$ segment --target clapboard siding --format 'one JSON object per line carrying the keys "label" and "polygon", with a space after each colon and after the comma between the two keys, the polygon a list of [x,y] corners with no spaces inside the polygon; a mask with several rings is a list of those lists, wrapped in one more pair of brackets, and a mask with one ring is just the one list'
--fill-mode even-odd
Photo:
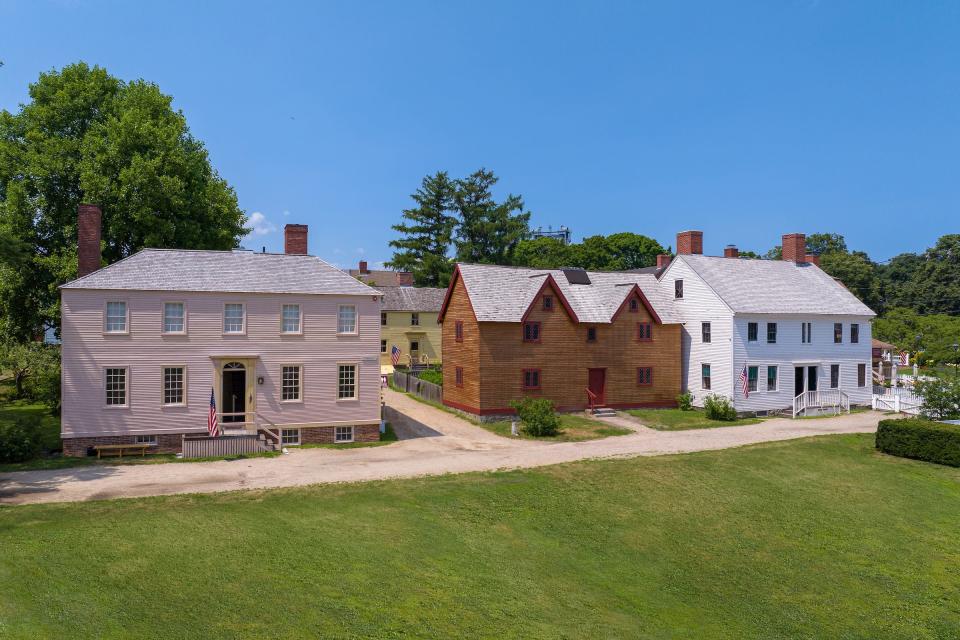
{"label": "clapboard siding", "polygon": [[[245,356],[257,359],[254,376],[263,377],[264,385],[256,385],[256,412],[277,425],[361,424],[379,421],[379,302],[371,296],[185,293],[64,289],[62,293],[63,403],[62,434],[66,437],[146,433],[180,433],[205,430],[210,394],[215,378],[213,356]],[[123,408],[104,407],[103,368],[116,366],[129,368],[129,407]],[[187,370],[187,407],[162,407],[162,366],[183,365]],[[281,403],[279,397],[280,374],[283,364],[298,364],[303,366],[303,403]],[[129,335],[103,335],[103,314],[106,301],[124,300],[129,308]],[[161,334],[162,302],[185,302],[188,332],[186,336],[166,336]],[[358,401],[336,401],[337,362],[358,363]],[[222,332],[223,303],[240,301],[246,305],[247,331],[243,336],[225,336]],[[301,304],[303,335],[292,336],[280,334],[280,311],[282,303]],[[336,336],[336,317],[338,304],[356,304],[358,311],[358,336]]]}

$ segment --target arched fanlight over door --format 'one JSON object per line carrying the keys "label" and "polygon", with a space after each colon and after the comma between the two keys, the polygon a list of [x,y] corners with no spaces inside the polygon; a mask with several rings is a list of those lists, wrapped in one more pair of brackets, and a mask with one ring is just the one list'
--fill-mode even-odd
{"label": "arched fanlight over door", "polygon": [[246,366],[242,363],[238,362],[228,362],[223,367],[224,370],[244,370]]}

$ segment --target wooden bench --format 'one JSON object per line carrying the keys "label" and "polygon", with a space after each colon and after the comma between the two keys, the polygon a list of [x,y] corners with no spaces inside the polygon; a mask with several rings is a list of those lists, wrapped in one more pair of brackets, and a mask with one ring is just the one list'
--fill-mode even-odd
{"label": "wooden bench", "polygon": [[97,458],[101,458],[102,455],[116,455],[122,458],[125,450],[139,450],[141,457],[144,457],[147,449],[156,446],[149,443],[138,443],[136,444],[120,444],[96,445],[93,447],[97,453]]}

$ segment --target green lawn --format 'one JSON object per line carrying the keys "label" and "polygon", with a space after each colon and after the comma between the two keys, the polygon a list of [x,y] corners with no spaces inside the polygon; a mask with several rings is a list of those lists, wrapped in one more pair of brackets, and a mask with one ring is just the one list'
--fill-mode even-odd
{"label": "green lawn", "polygon": [[[525,434],[522,429],[522,424],[518,422],[518,426],[521,438],[558,442],[581,441],[635,433],[629,429],[613,426],[603,422],[590,419],[581,414],[560,414],[561,430],[559,434],[555,436],[535,437]],[[478,425],[496,434],[507,437],[511,437],[511,421],[501,421],[490,423],[477,423]]]}
{"label": "green lawn", "polygon": [[870,435],[818,438],[697,454],[577,463],[531,470],[277,490],[0,509],[0,636],[7,638],[493,638],[960,638],[960,470],[877,454]]}
{"label": "green lawn", "polygon": [[679,409],[641,409],[637,410],[628,410],[627,413],[639,419],[644,425],[657,430],[683,430],[746,425],[762,422],[763,418],[744,418],[731,421],[722,421],[708,419],[703,411],[699,410],[683,411]]}

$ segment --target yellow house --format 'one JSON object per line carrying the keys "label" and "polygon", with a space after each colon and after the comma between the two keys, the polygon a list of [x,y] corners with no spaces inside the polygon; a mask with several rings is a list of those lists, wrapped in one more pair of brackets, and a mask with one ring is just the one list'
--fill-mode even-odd
{"label": "yellow house", "polygon": [[381,309],[381,336],[380,355],[381,373],[392,373],[394,361],[401,366],[410,366],[414,364],[427,364],[436,365],[441,363],[441,327],[438,323],[438,316],[447,289],[438,288],[418,288],[407,286],[376,286],[384,294]]}

